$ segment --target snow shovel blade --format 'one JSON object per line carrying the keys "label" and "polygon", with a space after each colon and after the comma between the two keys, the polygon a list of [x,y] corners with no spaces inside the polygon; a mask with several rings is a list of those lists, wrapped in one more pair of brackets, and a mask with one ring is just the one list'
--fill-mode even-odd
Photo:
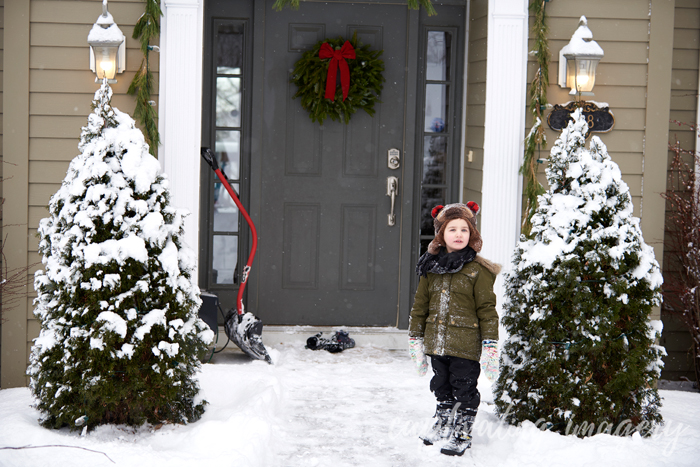
{"label": "snow shovel blade", "polygon": [[225,330],[230,339],[246,354],[254,359],[263,360],[270,364],[273,363],[269,355],[263,344],[261,335],[263,326],[262,321],[249,312],[241,314],[231,311],[227,317],[225,323]]}

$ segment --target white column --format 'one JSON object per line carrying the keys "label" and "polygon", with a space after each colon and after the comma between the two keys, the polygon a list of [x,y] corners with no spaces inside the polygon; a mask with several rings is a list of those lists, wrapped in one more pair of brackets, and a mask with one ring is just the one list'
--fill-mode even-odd
{"label": "white column", "polygon": [[[486,92],[481,225],[481,232],[484,239],[483,256],[502,265],[506,272],[510,267],[513,252],[520,233],[522,178],[518,171],[522,163],[526,105],[528,14],[528,0],[489,0],[488,23]],[[496,291],[501,305],[503,294],[502,274],[496,284]]]}
{"label": "white column", "polygon": [[[199,201],[201,126],[203,23],[203,0],[163,0],[161,6],[163,14],[161,25],[160,50],[159,107],[159,128],[161,143],[158,154],[161,166],[170,179],[171,204],[178,208],[183,208],[191,213],[185,220],[185,241],[198,257]],[[198,276],[196,270],[193,278],[196,282]]]}

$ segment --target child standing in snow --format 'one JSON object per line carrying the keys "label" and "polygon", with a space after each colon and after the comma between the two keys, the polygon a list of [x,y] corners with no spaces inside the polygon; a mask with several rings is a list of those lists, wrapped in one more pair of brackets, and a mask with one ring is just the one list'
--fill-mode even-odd
{"label": "child standing in snow", "polygon": [[482,247],[482,238],[476,227],[475,216],[480,208],[475,202],[435,207],[432,211],[436,236],[418,263],[416,272],[421,276],[410,317],[409,330],[409,350],[421,376],[427,372],[426,354],[430,356],[434,374],[429,387],[437,398],[436,421],[430,430],[420,437],[427,446],[446,438],[447,444],[440,450],[445,455],[462,455],[471,445],[471,429],[481,400],[477,387],[482,349],[484,354],[484,369],[490,377],[497,371],[498,316],[493,285],[501,267],[477,255]]}

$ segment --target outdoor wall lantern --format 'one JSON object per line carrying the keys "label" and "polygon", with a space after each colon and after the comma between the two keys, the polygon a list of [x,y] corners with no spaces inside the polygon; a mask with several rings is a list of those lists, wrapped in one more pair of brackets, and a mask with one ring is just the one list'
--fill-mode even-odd
{"label": "outdoor wall lantern", "polygon": [[561,49],[559,55],[559,83],[561,87],[571,88],[570,95],[591,96],[595,81],[595,76],[597,65],[604,55],[604,51],[593,39],[592,31],[588,28],[586,17],[582,16],[579,21],[579,25],[568,44]]}
{"label": "outdoor wall lantern", "polygon": [[589,132],[609,132],[614,125],[614,118],[607,105],[601,106],[593,102],[582,101],[580,96],[593,96],[592,90],[595,84],[595,77],[597,66],[604,55],[603,49],[594,41],[585,16],[581,16],[578,27],[572,36],[568,44],[561,49],[559,55],[559,66],[558,83],[561,88],[571,88],[569,95],[576,95],[576,102],[570,102],[564,105],[555,105],[547,120],[551,129],[560,131],[567,126],[573,112],[577,109],[581,108],[587,120]]}
{"label": "outdoor wall lantern", "polygon": [[102,13],[98,18],[88,35],[87,41],[90,46],[90,68],[96,75],[96,82],[100,81],[105,78],[111,83],[116,83],[115,75],[125,70],[125,36],[114,21],[112,15],[108,12],[107,5],[107,0],[103,0]]}

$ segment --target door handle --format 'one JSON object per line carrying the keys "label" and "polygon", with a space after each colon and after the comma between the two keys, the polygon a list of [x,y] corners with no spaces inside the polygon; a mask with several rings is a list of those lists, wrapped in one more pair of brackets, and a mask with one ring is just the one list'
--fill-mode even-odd
{"label": "door handle", "polygon": [[388,215],[388,226],[394,226],[396,222],[395,212],[395,205],[396,197],[398,194],[398,178],[394,176],[388,176],[387,179],[387,194],[391,199],[391,205],[390,212]]}

